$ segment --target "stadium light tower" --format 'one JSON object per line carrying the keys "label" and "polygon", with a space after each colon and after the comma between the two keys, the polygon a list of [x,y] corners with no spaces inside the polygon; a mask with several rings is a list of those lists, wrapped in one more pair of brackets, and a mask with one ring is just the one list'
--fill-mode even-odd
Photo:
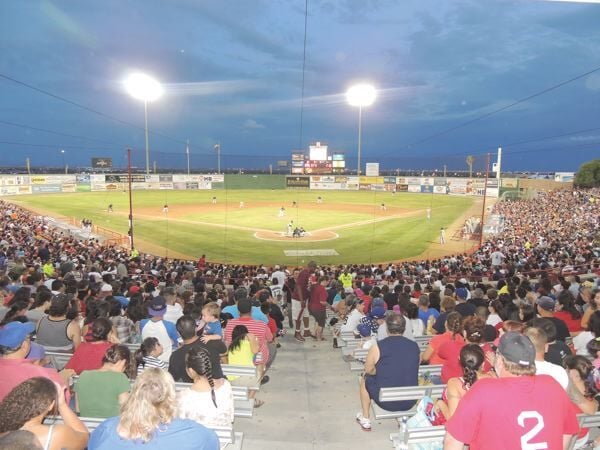
{"label": "stadium light tower", "polygon": [[368,106],[372,105],[376,97],[376,90],[372,85],[366,84],[358,84],[353,86],[347,91],[346,96],[348,102],[351,106],[355,106],[359,108],[358,139],[358,154],[357,175],[360,176],[361,172],[361,149],[362,127],[362,108]]}
{"label": "stadium light tower", "polygon": [[60,152],[62,156],[63,168],[66,175],[68,171],[65,158],[65,150],[63,149],[61,149]]}
{"label": "stadium light tower", "polygon": [[125,87],[128,93],[133,97],[144,102],[145,134],[146,160],[146,174],[150,173],[149,143],[148,138],[148,125],[147,106],[148,102],[152,102],[159,99],[163,95],[164,89],[158,81],[147,75],[142,73],[132,73],[125,81]]}

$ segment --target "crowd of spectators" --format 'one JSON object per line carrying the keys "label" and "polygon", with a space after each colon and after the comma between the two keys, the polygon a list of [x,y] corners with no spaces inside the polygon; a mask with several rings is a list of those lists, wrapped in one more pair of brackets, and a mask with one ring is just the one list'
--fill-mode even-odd
{"label": "crowd of spectators", "polygon": [[[68,405],[83,414],[109,418],[89,439],[89,448],[127,448],[128,442],[153,442],[156,427],[166,427],[153,445],[173,444],[185,448],[185,439],[201,440],[207,449],[219,447],[209,428],[233,422],[232,384],[249,382],[222,375],[222,362],[257,366],[257,383],[269,382],[268,370],[275,358],[286,318],[298,341],[308,338],[325,339],[323,330],[330,325],[337,333],[350,331],[370,342],[360,394],[362,410],[356,418],[363,429],[370,430],[369,407],[380,387],[416,384],[419,363],[443,364],[441,382],[448,384],[447,393],[437,407],[442,422],[451,419],[477,380],[493,377],[494,350],[502,333],[523,333],[534,350],[534,364],[564,385],[575,386],[568,395],[581,412],[594,412],[593,391],[588,379],[599,365],[600,301],[598,278],[600,267],[598,191],[541,192],[535,201],[501,201],[492,212],[504,215],[504,230],[471,254],[458,254],[438,259],[384,264],[323,266],[311,263],[305,268],[228,265],[199,261],[169,260],[103,243],[96,239],[81,240],[50,226],[46,218],[0,200],[0,301],[0,369],[4,375],[0,390],[0,432],[31,431],[46,448],[59,448],[65,435],[72,436],[82,449],[88,442],[87,432]],[[25,391],[33,405],[18,421],[2,416]],[[49,366],[45,351],[73,351],[73,356],[60,372]],[[412,340],[425,334],[435,335],[422,355]],[[65,425],[47,427],[42,420],[49,414],[61,414]],[[173,381],[191,382],[190,388],[175,395]],[[52,380],[55,398],[48,402],[49,387],[38,379]],[[317,323],[313,333],[307,328],[309,311]],[[125,344],[140,343],[140,349],[133,355]],[[298,275],[309,284],[297,290]],[[380,405],[395,410],[406,405]],[[326,324],[326,312],[336,317]],[[254,398],[256,408],[264,402]]]}

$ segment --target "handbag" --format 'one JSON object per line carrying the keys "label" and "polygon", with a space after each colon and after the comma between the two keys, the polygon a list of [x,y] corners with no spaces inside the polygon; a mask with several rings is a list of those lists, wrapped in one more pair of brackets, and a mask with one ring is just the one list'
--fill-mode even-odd
{"label": "handbag", "polygon": [[[428,396],[424,396],[418,403],[416,407],[416,413],[411,417],[410,417],[406,423],[408,429],[428,427],[431,427],[436,418],[434,404],[432,398]],[[443,450],[443,442],[423,442],[425,443],[411,444],[409,447],[410,450]]]}

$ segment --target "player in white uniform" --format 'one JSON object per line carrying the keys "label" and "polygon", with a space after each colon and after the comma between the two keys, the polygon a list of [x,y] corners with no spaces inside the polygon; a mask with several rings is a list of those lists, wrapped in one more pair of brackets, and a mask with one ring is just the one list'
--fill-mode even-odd
{"label": "player in white uniform", "polygon": [[285,208],[282,206],[279,210],[278,217],[280,217],[280,218],[285,216]]}
{"label": "player in white uniform", "polygon": [[442,245],[446,243],[446,238],[445,229],[442,227],[440,230],[440,244],[442,244]]}

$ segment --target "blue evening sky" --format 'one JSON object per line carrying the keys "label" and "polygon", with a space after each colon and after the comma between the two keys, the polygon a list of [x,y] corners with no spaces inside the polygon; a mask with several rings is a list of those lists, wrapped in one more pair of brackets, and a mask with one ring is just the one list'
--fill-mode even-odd
{"label": "blue evening sky", "polygon": [[[363,162],[379,162],[383,168],[465,169],[465,156],[474,154],[476,170],[485,167],[485,153],[503,145],[505,170],[569,171],[600,154],[600,70],[487,117],[482,116],[600,67],[600,3],[522,0],[309,0],[304,100],[303,129],[300,133],[305,0],[99,0],[2,0],[0,8],[0,166],[23,165],[27,156],[34,165],[63,166],[61,148],[69,166],[88,166],[92,156],[111,156],[115,166],[125,167],[127,146],[133,148],[134,164],[144,165],[143,104],[125,94],[121,81],[133,70],[148,72],[165,84],[165,96],[149,106],[151,160],[161,167],[185,168],[185,141],[190,140],[192,168],[216,168],[213,144],[221,142],[223,167],[266,168],[290,157],[290,152],[317,140],[328,143],[331,149],[346,152],[349,166],[356,166],[358,111],[346,103],[344,92],[356,81],[369,81],[379,90],[375,104],[363,110]],[[6,79],[11,78],[103,114],[96,114]]]}

